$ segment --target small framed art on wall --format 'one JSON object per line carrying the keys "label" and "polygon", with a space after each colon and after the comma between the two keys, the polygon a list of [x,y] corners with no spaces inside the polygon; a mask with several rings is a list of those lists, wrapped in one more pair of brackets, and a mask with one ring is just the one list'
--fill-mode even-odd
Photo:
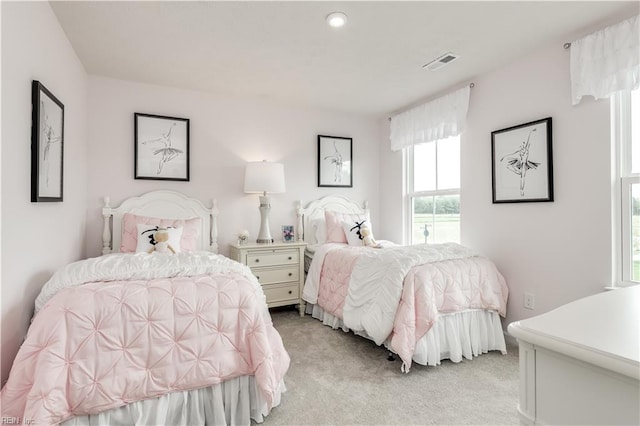
{"label": "small framed art on wall", "polygon": [[134,136],[135,140],[134,149],[135,162],[134,167],[135,179],[165,180],[180,181],[189,181],[190,176],[189,157],[189,119],[138,113],[134,113]]}
{"label": "small framed art on wall", "polygon": [[32,84],[32,117],[31,140],[31,202],[63,202],[63,169],[64,135],[64,106],[40,81],[34,80]]}
{"label": "small framed art on wall", "polygon": [[493,203],[536,202],[549,202],[554,200],[553,187],[552,141],[552,118],[548,117],[543,119],[491,132],[492,146],[492,185]]}
{"label": "small framed art on wall", "polygon": [[353,169],[352,154],[352,138],[318,135],[318,187],[353,187],[352,173]]}

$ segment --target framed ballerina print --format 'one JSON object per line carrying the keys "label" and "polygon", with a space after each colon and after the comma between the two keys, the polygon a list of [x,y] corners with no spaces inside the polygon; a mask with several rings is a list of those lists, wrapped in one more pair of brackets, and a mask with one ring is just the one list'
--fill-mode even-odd
{"label": "framed ballerina print", "polygon": [[63,169],[64,135],[64,106],[40,81],[32,80],[32,116],[31,139],[31,202],[63,202]]}
{"label": "framed ballerina print", "polygon": [[318,187],[353,187],[352,174],[353,167],[352,160],[352,138],[318,135]]}
{"label": "framed ballerina print", "polygon": [[492,187],[493,203],[536,202],[549,202],[554,200],[553,187],[552,141],[552,117],[547,118],[491,132],[492,154]]}
{"label": "framed ballerina print", "polygon": [[189,119],[138,113],[134,113],[134,129],[135,147],[134,174],[135,179],[165,180],[178,181],[189,181],[190,176],[189,157]]}

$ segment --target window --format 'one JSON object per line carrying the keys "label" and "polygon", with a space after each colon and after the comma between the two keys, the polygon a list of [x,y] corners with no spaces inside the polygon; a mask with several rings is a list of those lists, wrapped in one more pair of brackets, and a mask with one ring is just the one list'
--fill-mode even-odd
{"label": "window", "polygon": [[409,244],[453,242],[460,242],[460,140],[458,136],[446,139],[417,145],[405,149],[406,181],[406,192],[405,203],[407,230],[406,238]]}
{"label": "window", "polygon": [[612,112],[615,148],[614,163],[616,173],[613,195],[614,205],[614,253],[616,276],[616,281],[625,284],[640,283],[640,90],[621,92],[616,95],[612,103]]}

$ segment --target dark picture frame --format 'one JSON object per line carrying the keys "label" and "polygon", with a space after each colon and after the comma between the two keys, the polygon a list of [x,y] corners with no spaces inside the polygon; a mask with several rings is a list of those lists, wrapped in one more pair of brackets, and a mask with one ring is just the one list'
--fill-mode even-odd
{"label": "dark picture frame", "polygon": [[64,153],[64,106],[40,81],[32,80],[32,116],[31,139],[31,202],[63,202]]}
{"label": "dark picture frame", "polygon": [[190,181],[190,154],[189,150],[190,126],[190,119],[141,113],[134,113],[134,179],[181,181]]}
{"label": "dark picture frame", "polygon": [[493,203],[542,202],[554,202],[553,183],[552,137],[552,117],[542,119],[491,132],[492,166],[492,187]]}
{"label": "dark picture frame", "polygon": [[318,187],[353,187],[353,182],[352,173],[353,169],[352,152],[352,138],[321,135],[318,135]]}

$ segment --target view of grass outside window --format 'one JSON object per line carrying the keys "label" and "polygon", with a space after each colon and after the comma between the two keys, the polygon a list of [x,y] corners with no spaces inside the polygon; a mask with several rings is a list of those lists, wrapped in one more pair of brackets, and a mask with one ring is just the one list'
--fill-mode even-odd
{"label": "view of grass outside window", "polygon": [[418,145],[408,149],[407,206],[411,216],[409,244],[429,243],[460,242],[460,149],[459,136],[447,139]]}
{"label": "view of grass outside window", "polygon": [[412,244],[425,243],[460,242],[460,202],[459,195],[449,195],[446,196],[417,197],[413,198]]}

